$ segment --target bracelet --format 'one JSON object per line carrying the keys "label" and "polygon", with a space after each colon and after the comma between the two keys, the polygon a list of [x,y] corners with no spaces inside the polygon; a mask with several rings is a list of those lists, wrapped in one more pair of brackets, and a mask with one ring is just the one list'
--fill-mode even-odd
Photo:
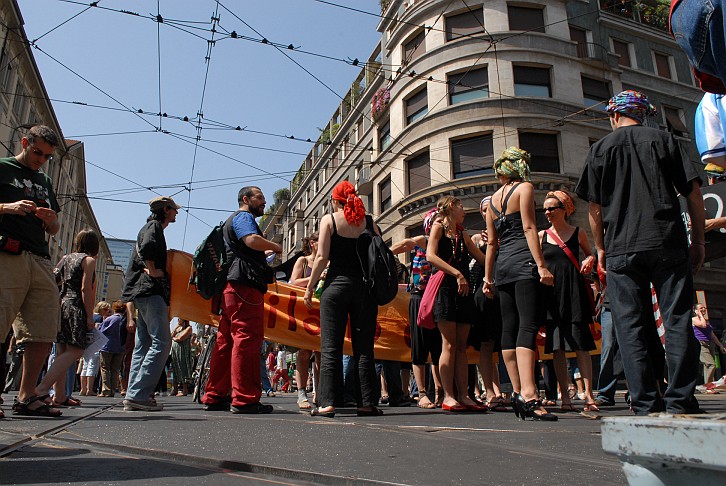
{"label": "bracelet", "polygon": [[492,282],[490,282],[486,280],[482,281],[484,282],[484,285],[494,285],[494,284],[493,280]]}

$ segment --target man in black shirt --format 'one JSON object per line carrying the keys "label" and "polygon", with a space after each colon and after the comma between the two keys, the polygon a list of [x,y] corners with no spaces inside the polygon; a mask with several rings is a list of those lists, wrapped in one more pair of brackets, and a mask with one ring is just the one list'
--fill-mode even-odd
{"label": "man in black shirt", "polygon": [[[608,108],[613,132],[592,146],[575,193],[589,202],[590,223],[598,253],[598,264],[607,270],[607,281],[613,319],[635,414],[643,415],[654,412],[691,413],[700,410],[693,395],[697,380],[699,347],[690,328],[690,318],[693,295],[692,275],[702,267],[704,256],[704,227],[705,211],[700,189],[701,180],[689,161],[684,161],[677,143],[669,133],[642,126],[643,118],[656,112],[643,93],[626,90],[611,99]],[[650,284],[655,288],[667,334],[666,345],[669,388],[660,396],[648,350],[643,326],[653,324]],[[692,241],[690,247],[679,207],[678,194],[686,198],[692,225]]]}
{"label": "man in black shirt", "polygon": [[[160,196],[149,201],[151,213],[146,224],[139,232],[130,265],[126,271],[122,301],[127,303],[127,319],[129,323],[134,323],[135,318],[136,338],[130,370],[127,391],[123,402],[125,411],[159,411],[164,408],[152,398],[155,387],[163,371],[171,349],[171,336],[168,315],[170,292],[169,277],[166,270],[167,258],[167,249],[164,232],[168,225],[176,221],[178,211],[181,207],[176,204],[171,197]],[[138,308],[138,320],[134,316],[133,307]]]}

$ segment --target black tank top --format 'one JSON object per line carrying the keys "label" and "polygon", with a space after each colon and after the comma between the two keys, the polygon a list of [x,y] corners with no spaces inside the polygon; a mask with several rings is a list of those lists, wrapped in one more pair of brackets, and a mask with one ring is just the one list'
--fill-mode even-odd
{"label": "black tank top", "polygon": [[343,275],[351,277],[363,277],[363,272],[357,252],[357,246],[358,238],[350,238],[342,236],[337,233],[337,228],[334,215],[331,215],[333,228],[333,232],[331,236],[331,242],[329,254],[330,267],[328,273],[329,277],[336,275]]}
{"label": "black tank top", "polygon": [[503,201],[501,211],[497,210],[492,203],[490,207],[497,218],[494,222],[499,240],[499,246],[495,276],[496,285],[501,285],[527,279],[538,279],[537,267],[529,248],[524,233],[520,210],[506,215],[507,203],[521,182],[513,187]]}

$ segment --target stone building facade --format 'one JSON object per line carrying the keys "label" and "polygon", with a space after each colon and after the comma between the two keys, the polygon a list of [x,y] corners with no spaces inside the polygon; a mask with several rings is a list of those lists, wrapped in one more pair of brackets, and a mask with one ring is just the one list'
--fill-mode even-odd
{"label": "stone building facade", "polygon": [[[302,237],[317,229],[320,218],[329,211],[328,201],[333,185],[346,178],[354,183],[389,242],[421,233],[422,216],[443,195],[452,194],[462,199],[467,210],[466,228],[472,233],[484,227],[477,208],[482,197],[496,190],[497,182],[492,173],[491,164],[505,148],[514,144],[532,153],[531,170],[539,207],[547,191],[554,189],[574,189],[591,144],[612,131],[604,110],[608,98],[624,89],[637,89],[647,93],[660,112],[650,123],[671,131],[680,139],[685,156],[699,166],[693,135],[693,114],[702,94],[697,88],[684,55],[666,31],[659,0],[645,1],[637,12],[604,0],[492,1],[392,0],[382,14],[378,29],[381,39],[291,184],[291,196],[283,223],[284,249],[291,254]],[[714,262],[696,279],[696,288],[705,289],[714,318],[719,318],[726,295],[726,271],[722,262]],[[586,205],[580,201],[572,223],[588,229]],[[538,211],[538,222],[546,226],[544,214]]]}

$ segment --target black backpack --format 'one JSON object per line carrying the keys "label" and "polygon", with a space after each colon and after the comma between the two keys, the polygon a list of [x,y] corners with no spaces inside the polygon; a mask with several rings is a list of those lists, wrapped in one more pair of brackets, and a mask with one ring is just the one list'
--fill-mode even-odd
{"label": "black backpack", "polygon": [[372,216],[366,216],[366,228],[359,239],[357,250],[364,276],[364,283],[373,301],[378,305],[386,305],[394,299],[398,291],[398,278],[397,259],[374,229]]}
{"label": "black backpack", "polygon": [[207,237],[198,246],[193,257],[193,266],[190,280],[190,284],[195,285],[198,294],[203,298],[208,300],[217,295],[221,294],[226,286],[228,271],[232,262],[228,259],[224,239],[223,230],[224,222],[214,227]]}

